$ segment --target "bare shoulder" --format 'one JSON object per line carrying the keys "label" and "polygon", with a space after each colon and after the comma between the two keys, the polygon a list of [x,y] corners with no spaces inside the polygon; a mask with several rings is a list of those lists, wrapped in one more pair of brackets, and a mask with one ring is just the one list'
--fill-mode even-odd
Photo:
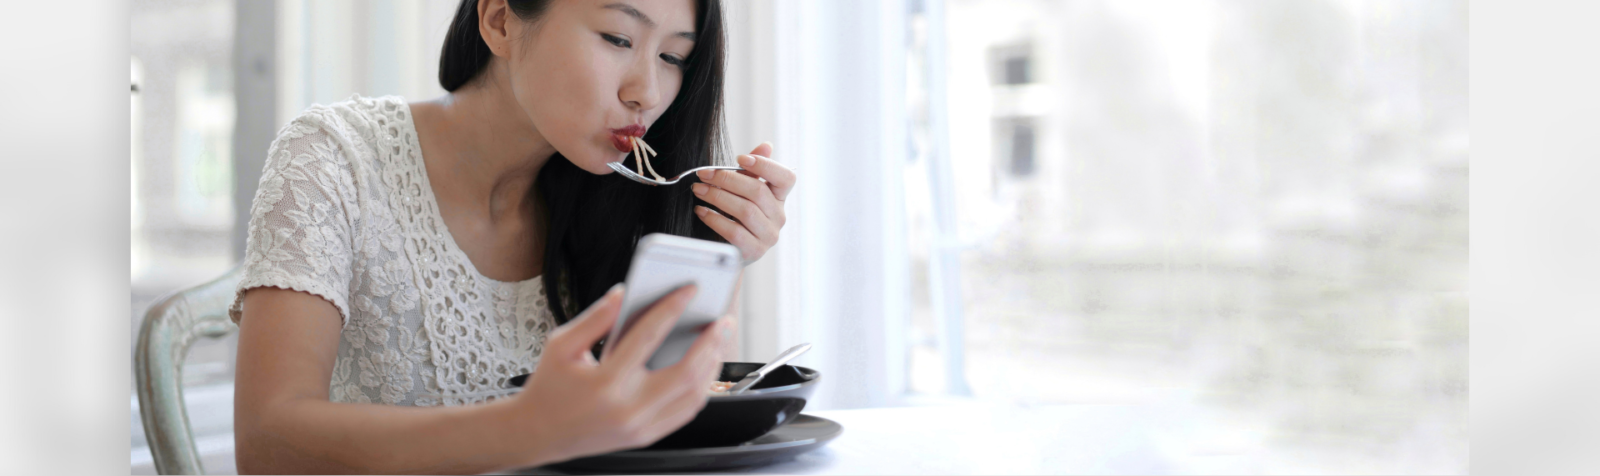
{"label": "bare shoulder", "polygon": [[445,97],[427,100],[407,102],[407,104],[411,112],[413,125],[420,131],[426,126],[432,126],[438,123],[443,113]]}

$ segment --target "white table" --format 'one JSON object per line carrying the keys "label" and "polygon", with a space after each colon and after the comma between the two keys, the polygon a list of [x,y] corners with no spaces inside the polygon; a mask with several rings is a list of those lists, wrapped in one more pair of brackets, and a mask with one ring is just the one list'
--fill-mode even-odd
{"label": "white table", "polygon": [[1249,448],[1243,446],[1232,449],[1194,440],[1196,420],[1171,408],[1127,405],[1064,405],[1037,406],[973,405],[822,411],[814,414],[839,422],[845,429],[842,435],[822,448],[782,463],[750,469],[748,473],[824,474],[1142,474],[1251,471]]}
{"label": "white table", "polygon": [[1129,405],[1063,405],[1029,406],[1001,404],[963,404],[959,405],[820,411],[807,413],[839,422],[845,429],[841,435],[822,448],[801,455],[790,461],[726,472],[733,474],[1064,474],[1261,473],[1256,445],[1183,406]]}

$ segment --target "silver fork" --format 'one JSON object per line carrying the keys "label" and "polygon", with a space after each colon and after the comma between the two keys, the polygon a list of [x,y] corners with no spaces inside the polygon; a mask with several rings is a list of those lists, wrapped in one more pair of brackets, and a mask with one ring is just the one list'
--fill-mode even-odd
{"label": "silver fork", "polygon": [[657,180],[642,176],[627,167],[620,162],[610,162],[606,164],[612,169],[621,175],[631,180],[648,185],[673,185],[689,175],[702,170],[744,170],[736,166],[705,166],[693,168],[679,174],[665,181]]}

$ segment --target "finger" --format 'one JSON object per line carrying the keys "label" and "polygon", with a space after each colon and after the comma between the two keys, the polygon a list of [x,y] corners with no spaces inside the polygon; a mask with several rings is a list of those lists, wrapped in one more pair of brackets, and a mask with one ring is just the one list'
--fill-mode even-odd
{"label": "finger", "polygon": [[[710,398],[710,383],[717,379],[718,369],[723,366],[714,357],[715,349],[725,337],[719,337],[708,342],[696,342],[696,350],[691,350],[690,355],[673,366],[686,366],[669,371],[676,387],[658,394],[666,396],[650,410],[652,423],[646,425],[645,434],[650,434],[651,438],[658,439],[690,422],[706,405]],[[702,335],[702,340],[712,334],[720,334],[720,329],[709,329],[706,335]],[[702,343],[706,343],[707,348],[701,348]],[[657,377],[668,377],[658,373]],[[691,358],[697,360],[690,364]]]}
{"label": "finger", "polygon": [[753,202],[745,198],[723,189],[703,184],[694,184],[692,187],[697,197],[715,206],[728,216],[737,220],[751,233],[765,243],[770,239],[775,242],[776,228],[765,212]]}
{"label": "finger", "polygon": [[694,413],[689,413],[685,419],[685,402],[692,402],[695,397],[702,399],[708,398],[703,390],[699,395],[680,388],[665,393],[653,390],[640,390],[641,402],[644,406],[637,409],[624,425],[630,428],[637,428],[636,435],[641,439],[637,442],[639,447],[647,446],[654,443],[692,420]]}
{"label": "finger", "polygon": [[773,145],[769,142],[763,142],[751,151],[750,154],[765,157],[772,157],[773,151]]}
{"label": "finger", "polygon": [[[719,347],[719,352],[718,364],[714,370],[713,375],[713,379],[718,379],[721,373],[722,362],[732,361],[738,357],[736,355],[732,355],[734,350],[727,345],[734,335],[739,332],[739,321],[730,315],[724,317],[727,321],[728,326],[723,334],[724,340]],[[719,353],[727,350],[728,354]]]}
{"label": "finger", "polygon": [[777,199],[783,201],[796,183],[797,177],[792,170],[765,156],[750,154],[738,156],[737,161],[741,167],[759,176],[767,181]]}
{"label": "finger", "polygon": [[576,317],[553,331],[546,343],[546,353],[565,357],[581,357],[588,354],[589,349],[598,341],[609,333],[616,320],[616,316],[620,309],[621,298],[624,292],[624,286],[620,283],[613,287],[599,299]]}
{"label": "finger", "polygon": [[740,169],[738,170],[734,170],[731,172],[735,172],[747,177],[750,177],[758,180],[766,184],[766,181],[756,174],[748,170],[744,169]]}
{"label": "finger", "polygon": [[760,241],[743,226],[724,216],[704,206],[695,206],[695,212],[706,224],[731,244],[740,249],[746,262],[760,257],[751,255],[751,250],[760,249]]}
{"label": "finger", "polygon": [[655,402],[654,406],[666,405],[667,396],[687,392],[697,394],[705,394],[711,384],[718,375],[721,364],[719,352],[722,345],[728,337],[731,319],[722,318],[705,327],[694,343],[679,362],[651,374],[646,387],[652,394],[664,396],[661,401]]}
{"label": "finger", "polygon": [[642,369],[644,363],[664,340],[697,291],[696,285],[690,284],[677,289],[658,300],[636,317],[637,321],[631,325],[617,343],[616,351],[602,362],[602,366],[614,371]]}
{"label": "finger", "polygon": [[645,426],[643,432],[651,440],[646,445],[656,442],[691,422],[705,406],[709,402],[709,397],[703,388],[698,392],[688,392],[675,395],[659,410],[652,415],[652,421]]}
{"label": "finger", "polygon": [[717,380],[720,375],[725,360],[722,352],[727,343],[731,340],[735,329],[734,320],[729,317],[723,317],[696,342],[687,353],[688,358],[697,360],[696,368],[687,368],[683,371],[690,373],[689,381],[698,392],[707,392],[709,384]]}
{"label": "finger", "polygon": [[702,390],[718,376],[716,371],[720,366],[720,354],[721,346],[731,333],[732,320],[726,316],[708,325],[679,362],[659,371],[653,378],[661,378],[668,382],[692,383]]}
{"label": "finger", "polygon": [[723,170],[705,170],[697,173],[702,182],[727,190],[756,204],[766,216],[772,217],[780,215],[783,210],[783,206],[772,193],[770,186],[759,179],[752,176],[733,171]]}

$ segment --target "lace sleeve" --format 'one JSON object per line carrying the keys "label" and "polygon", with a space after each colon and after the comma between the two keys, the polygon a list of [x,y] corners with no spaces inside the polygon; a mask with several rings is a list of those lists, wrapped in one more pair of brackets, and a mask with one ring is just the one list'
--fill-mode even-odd
{"label": "lace sleeve", "polygon": [[342,325],[349,320],[348,299],[352,274],[354,220],[351,215],[357,209],[352,168],[339,142],[324,128],[303,117],[283,128],[270,148],[251,210],[244,262],[246,270],[228,315],[236,324],[241,318],[243,293],[256,287],[275,287],[305,292],[328,300],[339,310]]}

